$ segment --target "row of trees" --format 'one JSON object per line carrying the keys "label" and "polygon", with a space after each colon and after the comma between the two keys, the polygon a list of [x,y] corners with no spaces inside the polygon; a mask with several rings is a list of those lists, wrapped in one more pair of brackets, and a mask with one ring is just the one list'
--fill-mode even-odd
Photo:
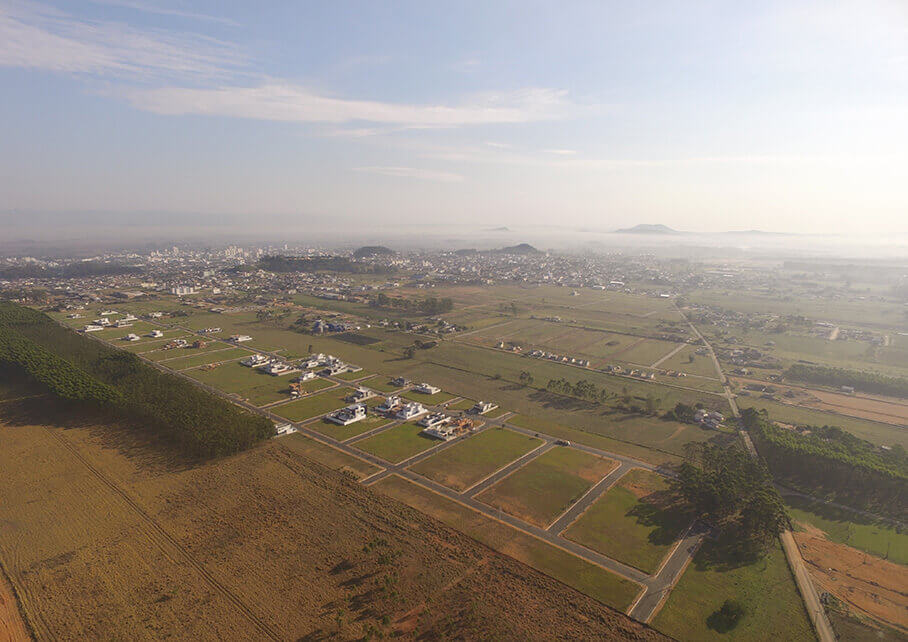
{"label": "row of trees", "polygon": [[685,446],[686,458],[679,469],[677,478],[672,481],[672,486],[693,509],[698,516],[734,536],[746,551],[755,552],[764,549],[788,524],[783,502],[772,484],[772,479],[765,464],[739,447],[702,442],[692,442]]}
{"label": "row of trees", "polygon": [[[613,393],[587,380],[583,379],[573,383],[563,377],[558,379],[550,379],[545,386],[547,390],[561,395],[574,397],[598,404],[603,404],[613,401],[616,408],[630,413],[654,415],[658,413],[662,400],[650,393],[645,397],[638,397],[630,394],[626,386],[624,387],[621,394]],[[525,373],[530,379],[525,379],[523,371],[520,376],[520,382],[525,385],[531,385],[533,380],[530,373]]]}
{"label": "row of trees", "polygon": [[787,379],[835,387],[850,386],[857,390],[868,393],[901,397],[908,397],[908,379],[883,375],[878,373],[809,364],[794,364],[784,373]]}
{"label": "row of trees", "polygon": [[219,456],[238,452],[273,434],[275,429],[268,419],[240,408],[174,375],[162,372],[148,365],[134,354],[114,349],[62,327],[40,312],[7,303],[0,303],[0,328],[6,341],[0,359],[48,385],[53,391],[68,399],[78,399],[115,407],[120,414],[136,423],[147,427],[188,454],[199,457]]}
{"label": "row of trees", "polygon": [[776,478],[790,485],[821,496],[832,496],[862,508],[868,508],[904,519],[908,516],[904,495],[908,478],[908,458],[904,449],[897,445],[888,450],[881,449],[836,427],[826,426],[812,428],[808,435],[778,427],[770,421],[765,411],[749,408],[742,411],[742,419],[751,436]]}
{"label": "row of trees", "polygon": [[453,301],[449,298],[445,298],[429,297],[421,299],[412,299],[400,297],[390,297],[383,293],[380,293],[370,299],[370,305],[373,307],[400,310],[415,313],[433,315],[449,312],[453,309]]}

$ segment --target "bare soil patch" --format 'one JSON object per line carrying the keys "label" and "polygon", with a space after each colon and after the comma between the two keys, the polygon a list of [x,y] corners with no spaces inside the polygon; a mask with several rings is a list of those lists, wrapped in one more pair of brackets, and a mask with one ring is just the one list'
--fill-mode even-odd
{"label": "bare soil patch", "polygon": [[797,544],[813,578],[822,588],[859,611],[904,632],[908,632],[908,568],[873,556],[845,545],[835,543],[809,533],[794,533]]}
{"label": "bare soil patch", "polygon": [[12,587],[7,580],[4,573],[0,570],[0,642],[27,642],[32,639],[20,614],[18,604]]}

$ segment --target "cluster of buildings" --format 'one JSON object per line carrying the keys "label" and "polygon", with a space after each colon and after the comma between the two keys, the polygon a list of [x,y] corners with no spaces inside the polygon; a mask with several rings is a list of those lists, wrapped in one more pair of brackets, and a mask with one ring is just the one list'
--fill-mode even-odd
{"label": "cluster of buildings", "polygon": [[577,358],[536,349],[535,349],[526,354],[531,357],[559,362],[578,366],[588,368],[590,365],[589,359]]}
{"label": "cluster of buildings", "polygon": [[701,408],[696,410],[694,417],[695,422],[707,428],[716,429],[724,422],[725,418],[721,413],[714,411],[710,411]]}

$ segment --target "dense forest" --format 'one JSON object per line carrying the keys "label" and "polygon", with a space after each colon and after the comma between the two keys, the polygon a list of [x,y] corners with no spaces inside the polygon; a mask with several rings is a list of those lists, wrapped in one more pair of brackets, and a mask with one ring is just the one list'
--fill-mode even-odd
{"label": "dense forest", "polygon": [[397,272],[396,267],[368,263],[356,262],[346,257],[336,256],[314,257],[291,257],[279,255],[269,255],[261,258],[257,263],[257,267],[264,270],[278,273],[327,271],[366,274],[388,274]]}
{"label": "dense forest", "polygon": [[372,307],[391,309],[421,314],[434,315],[448,312],[453,309],[453,301],[449,298],[445,298],[429,297],[421,299],[411,299],[400,297],[390,297],[383,293],[380,293],[369,300]]}
{"label": "dense forest", "polygon": [[770,474],[763,461],[750,456],[743,448],[691,441],[686,447],[686,459],[679,469],[678,476],[672,483],[673,488],[685,499],[699,517],[709,522],[738,542],[744,552],[753,553],[764,549],[788,523],[782,500],[773,486]]}
{"label": "dense forest", "polygon": [[857,391],[875,394],[902,397],[908,397],[908,379],[899,377],[893,377],[871,372],[808,364],[794,364],[785,373],[786,379],[834,387],[851,386]]}
{"label": "dense forest", "polygon": [[35,265],[17,266],[11,266],[0,268],[0,278],[11,280],[25,278],[76,278],[96,276],[107,276],[125,274],[139,274],[143,271],[141,267],[127,265],[119,263],[108,263],[96,261],[81,261],[62,266],[52,267],[44,267]]}
{"label": "dense forest", "polygon": [[105,406],[140,425],[146,426],[185,453],[198,457],[220,456],[241,451],[274,433],[273,424],[265,418],[242,409],[174,375],[162,372],[146,364],[134,354],[112,348],[58,325],[49,317],[32,309],[0,302],[0,363],[17,368],[42,383],[63,398]]}
{"label": "dense forest", "polygon": [[748,408],[742,410],[742,419],[754,442],[777,480],[798,489],[822,496],[829,496],[859,508],[882,512],[901,519],[908,517],[905,494],[908,477],[908,456],[901,446],[883,449],[833,426],[814,427],[806,434],[778,427],[770,421],[765,411]]}

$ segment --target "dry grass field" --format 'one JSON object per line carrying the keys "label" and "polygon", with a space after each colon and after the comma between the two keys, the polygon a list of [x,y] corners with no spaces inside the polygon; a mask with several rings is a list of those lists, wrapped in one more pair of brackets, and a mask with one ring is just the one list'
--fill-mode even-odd
{"label": "dry grass field", "polygon": [[467,537],[304,456],[282,437],[246,453],[207,464],[192,464],[164,455],[133,431],[74,418],[79,413],[39,400],[0,404],[0,505],[4,506],[0,536],[0,560],[21,600],[21,608],[38,639],[327,639],[362,639],[366,634],[434,639],[460,637],[475,639],[660,639],[659,634],[586,596]]}

